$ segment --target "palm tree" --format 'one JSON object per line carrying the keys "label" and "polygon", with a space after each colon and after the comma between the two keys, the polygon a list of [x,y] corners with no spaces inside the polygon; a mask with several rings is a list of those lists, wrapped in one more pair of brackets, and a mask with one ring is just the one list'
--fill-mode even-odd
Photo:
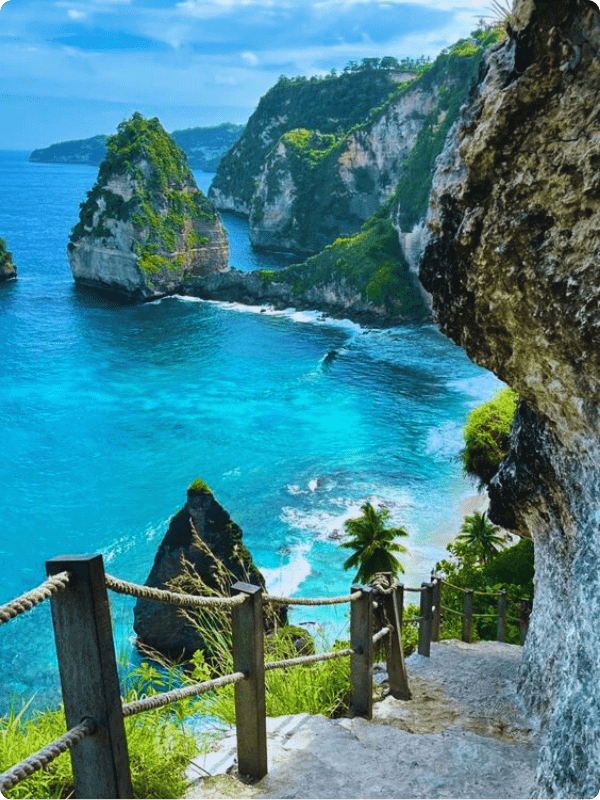
{"label": "palm tree", "polygon": [[477,549],[480,553],[482,561],[484,565],[499,551],[501,545],[505,544],[505,536],[498,533],[499,529],[488,520],[485,513],[476,512],[472,515],[467,515],[464,519],[458,539]]}
{"label": "palm tree", "polygon": [[351,537],[348,541],[344,541],[341,546],[355,551],[343,564],[344,569],[359,568],[354,580],[365,585],[378,572],[391,572],[394,577],[405,570],[393,553],[406,553],[406,548],[393,540],[397,537],[409,535],[403,527],[391,528],[385,526],[390,512],[386,507],[377,512],[369,502],[365,502],[361,507],[363,513],[361,517],[347,520],[344,524],[346,535]]}

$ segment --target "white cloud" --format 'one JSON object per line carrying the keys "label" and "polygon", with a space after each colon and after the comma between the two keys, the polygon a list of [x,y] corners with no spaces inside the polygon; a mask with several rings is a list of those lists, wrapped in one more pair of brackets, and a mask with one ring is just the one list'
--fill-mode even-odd
{"label": "white cloud", "polygon": [[244,51],[241,55],[243,61],[249,66],[253,67],[258,66],[259,60],[255,53],[248,51]]}
{"label": "white cloud", "polygon": [[78,20],[86,18],[86,13],[82,11],[80,11],[76,9],[69,9],[67,13],[70,18],[74,20]]}
{"label": "white cloud", "polygon": [[0,8],[7,2],[10,0],[0,0]]}

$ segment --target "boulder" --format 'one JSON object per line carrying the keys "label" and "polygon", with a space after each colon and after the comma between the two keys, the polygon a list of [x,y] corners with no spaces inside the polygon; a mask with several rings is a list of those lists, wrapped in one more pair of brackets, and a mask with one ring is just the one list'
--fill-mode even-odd
{"label": "boulder", "polygon": [[590,0],[515,0],[507,41],[487,54],[478,83],[447,140],[434,177],[428,217],[428,240],[420,265],[420,279],[432,298],[435,317],[442,330],[465,349],[470,357],[517,390],[521,397],[511,436],[511,450],[490,485],[490,519],[533,538],[535,548],[535,598],[520,680],[522,696],[530,709],[543,715],[543,739],[533,797],[593,797],[600,788],[600,659],[600,569],[600,296],[600,117],[598,99],[600,80],[600,11]]}

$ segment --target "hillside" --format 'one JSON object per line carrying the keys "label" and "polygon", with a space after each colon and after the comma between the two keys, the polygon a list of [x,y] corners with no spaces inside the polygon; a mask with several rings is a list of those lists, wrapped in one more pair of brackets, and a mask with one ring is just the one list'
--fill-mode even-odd
{"label": "hillside", "polygon": [[[197,127],[174,131],[171,136],[186,154],[190,168],[211,172],[215,171],[221,158],[239,137],[245,126],[226,123],[213,127]],[[34,150],[29,157],[30,162],[45,163],[82,164],[98,166],[106,155],[106,144],[108,137],[103,134],[88,139],[67,141],[53,144],[48,147]]]}
{"label": "hillside", "polygon": [[209,193],[217,208],[249,215],[256,183],[267,155],[283,134],[297,128],[317,129],[323,134],[333,135],[336,139],[354,125],[361,122],[392,93],[398,84],[413,77],[419,62],[407,60],[399,63],[394,59],[365,59],[362,64],[348,67],[339,75],[331,74],[324,77],[311,77],[281,78],[261,99],[238,142],[221,162]]}

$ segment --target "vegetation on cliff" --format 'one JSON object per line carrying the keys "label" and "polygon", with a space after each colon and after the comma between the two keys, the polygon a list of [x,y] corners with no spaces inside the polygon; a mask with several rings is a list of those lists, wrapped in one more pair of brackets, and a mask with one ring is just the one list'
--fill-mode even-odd
{"label": "vegetation on cliff", "polygon": [[[221,158],[242,133],[244,126],[227,123],[212,127],[198,127],[173,131],[171,136],[186,154],[190,168],[212,172],[216,170]],[[98,135],[84,140],[72,140],[53,144],[47,147],[34,150],[29,157],[30,162],[99,165],[106,156],[108,135]]]}
{"label": "vegetation on cliff", "polygon": [[8,251],[6,243],[1,237],[0,239],[0,281],[16,277],[16,270],[13,263],[12,257],[12,253]]}
{"label": "vegetation on cliff", "polygon": [[[197,188],[185,155],[164,130],[157,118],[147,119],[137,112],[119,125],[116,134],[106,141],[107,154],[100,166],[97,181],[80,207],[80,219],[71,234],[69,247],[72,251],[81,239],[102,240],[111,236],[114,224],[131,222],[134,233],[132,249],[139,258],[138,265],[150,285],[159,280],[161,271],[183,274],[189,252],[209,243],[209,237],[195,229],[205,223],[218,221],[218,216],[213,206]],[[122,188],[115,187],[114,181],[123,182]]]}
{"label": "vegetation on cliff", "polygon": [[478,407],[471,412],[464,430],[465,447],[462,452],[462,462],[465,473],[477,478],[482,486],[487,485],[496,473],[502,460],[506,457],[510,448],[510,435],[519,395],[511,388],[504,388],[494,398]]}

